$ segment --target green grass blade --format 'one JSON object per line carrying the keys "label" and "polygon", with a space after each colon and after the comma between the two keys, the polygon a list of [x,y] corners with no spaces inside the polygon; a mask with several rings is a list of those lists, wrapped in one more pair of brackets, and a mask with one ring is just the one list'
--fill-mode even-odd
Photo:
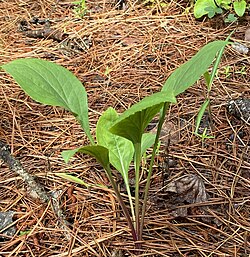
{"label": "green grass blade", "polygon": [[90,185],[86,183],[81,179],[73,175],[71,175],[67,173],[55,173],[53,174],[64,179],[68,181],[82,185],[83,185],[88,188]]}

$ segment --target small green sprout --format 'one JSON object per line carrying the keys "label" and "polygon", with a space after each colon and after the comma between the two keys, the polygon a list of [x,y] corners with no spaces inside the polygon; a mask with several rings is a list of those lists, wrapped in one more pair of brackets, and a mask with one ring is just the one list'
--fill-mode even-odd
{"label": "small green sprout", "polygon": [[232,23],[238,20],[238,18],[233,14],[232,13],[228,14],[229,15],[225,18],[224,22],[225,20],[225,23]]}
{"label": "small green sprout", "polygon": [[[195,2],[194,9],[194,14],[195,18],[200,18],[206,14],[209,18],[213,18],[216,14],[220,14],[224,11],[230,11],[230,12],[234,11],[237,15],[238,17],[242,17],[248,9],[246,0],[198,0]],[[229,17],[224,21],[229,22],[235,21],[235,17],[237,19],[234,15],[233,13],[231,16],[227,16]]]}
{"label": "small green sprout", "polygon": [[231,70],[231,66],[227,65],[228,66],[224,67],[224,73],[227,79],[228,78],[230,77],[232,73]]}
{"label": "small green sprout", "polygon": [[87,11],[86,2],[86,0],[77,0],[79,1],[75,1],[73,4],[75,5],[74,10],[74,11],[78,17],[79,16],[81,18],[83,18],[85,15]]}
{"label": "small green sprout", "polygon": [[242,66],[240,70],[239,71],[235,71],[236,74],[239,74],[243,76],[247,75],[246,68],[246,66]]}

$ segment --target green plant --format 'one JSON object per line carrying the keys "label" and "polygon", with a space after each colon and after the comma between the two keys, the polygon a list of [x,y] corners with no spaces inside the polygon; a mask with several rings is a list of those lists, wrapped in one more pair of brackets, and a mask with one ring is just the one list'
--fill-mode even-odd
{"label": "green plant", "polygon": [[[223,54],[225,46],[223,47],[222,47],[220,51],[219,51],[214,63],[214,65],[211,74],[207,71],[204,73],[205,83],[206,81],[207,90],[204,103],[202,105],[198,113],[196,121],[195,135],[196,135],[202,138],[202,142],[207,138],[213,138],[213,137],[206,134],[207,130],[206,128],[201,135],[200,133],[199,135],[199,129],[202,118],[206,110],[207,111],[208,111],[210,122],[212,122],[211,108],[210,103],[210,94],[212,87],[213,82],[218,70],[219,64]],[[229,43],[229,40],[233,32],[230,33],[230,34],[225,41],[225,42]]]}
{"label": "green plant", "polygon": [[[225,74],[226,78],[228,78],[233,74],[232,67],[228,65],[224,67],[224,71],[223,74]],[[243,76],[247,75],[246,68],[247,67],[243,65],[240,69],[241,70],[237,70],[233,73],[238,74],[239,74]]]}
{"label": "green plant", "polygon": [[[72,113],[80,123],[89,140],[90,144],[73,150],[67,150],[62,153],[63,158],[67,163],[74,154],[79,152],[91,155],[101,164],[107,175],[126,218],[133,237],[134,241],[142,241],[142,235],[147,201],[153,169],[153,165],[158,146],[159,138],[161,130],[168,108],[171,103],[176,103],[176,96],[183,92],[197,81],[207,70],[214,60],[218,52],[222,53],[222,50],[228,42],[222,41],[214,41],[205,46],[192,58],[173,72],[163,86],[161,91],[144,98],[140,101],[119,115],[112,107],[108,108],[101,116],[98,121],[96,128],[96,142],[90,130],[88,115],[88,111],[87,94],[81,82],[70,72],[66,69],[56,64],[47,61],[36,59],[21,59],[2,65],[2,69],[9,73],[27,94],[35,100],[44,104],[64,107],[64,108]],[[143,195],[142,206],[140,206],[139,191],[142,187],[140,179],[141,178],[142,168],[141,161],[146,150],[153,145],[147,176],[146,184],[143,188]],[[113,167],[120,172],[124,180],[126,186],[130,207],[130,212],[119,191],[112,172]],[[144,132],[147,126],[157,114],[160,114],[156,135]],[[132,162],[134,166],[135,188],[135,199],[133,202],[128,176],[131,164]],[[81,180],[75,180],[70,176],[64,176],[60,176],[77,182],[83,184]],[[136,243],[136,247],[140,248],[140,243]]]}
{"label": "green plant", "polygon": [[223,73],[225,74],[226,78],[229,78],[231,76],[232,72],[231,73],[231,68],[228,64],[225,68],[224,66],[224,72]]}
{"label": "green plant", "polygon": [[[210,18],[214,17],[216,14],[220,14],[225,10],[230,10],[230,11],[234,10],[234,11],[239,17],[243,16],[247,9],[247,5],[246,0],[197,0],[194,6],[194,14],[195,18],[200,18],[205,15],[206,15]],[[228,14],[231,15],[227,17],[225,21],[227,22],[231,21],[235,21],[236,17],[232,14],[233,15]]]}
{"label": "green plant", "polygon": [[240,70],[234,72],[237,74],[239,74],[243,76],[247,75],[246,68],[246,66],[242,66]]}
{"label": "green plant", "polygon": [[83,18],[86,13],[87,8],[86,7],[86,0],[80,0],[73,2],[74,6],[74,12],[81,18]]}
{"label": "green plant", "polygon": [[231,14],[227,14],[229,15],[224,19],[225,23],[231,23],[237,21],[237,18],[234,14],[230,13]]}

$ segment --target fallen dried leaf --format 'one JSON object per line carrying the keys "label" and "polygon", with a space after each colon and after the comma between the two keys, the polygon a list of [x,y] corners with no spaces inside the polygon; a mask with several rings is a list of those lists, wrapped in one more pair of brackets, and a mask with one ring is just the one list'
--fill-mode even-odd
{"label": "fallen dried leaf", "polygon": [[[206,193],[205,186],[202,180],[199,176],[192,174],[188,174],[172,181],[165,186],[164,193],[160,199],[158,195],[157,204],[158,207],[166,208],[169,212],[171,217],[187,217],[189,213],[193,213],[195,211],[191,208],[201,208],[199,207],[188,207],[187,204],[198,203],[207,201],[208,198]],[[195,210],[196,212],[203,210]]]}
{"label": "fallen dried leaf", "polygon": [[177,194],[179,199],[183,202],[194,203],[204,202],[207,201],[207,196],[204,183],[203,182],[199,176],[192,174],[188,174],[171,182],[166,186],[165,191],[168,192],[172,192]]}

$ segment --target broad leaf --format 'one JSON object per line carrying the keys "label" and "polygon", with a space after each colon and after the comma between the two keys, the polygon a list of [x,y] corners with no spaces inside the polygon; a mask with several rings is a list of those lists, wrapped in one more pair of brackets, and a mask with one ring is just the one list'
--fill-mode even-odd
{"label": "broad leaf", "polygon": [[111,128],[110,131],[115,134],[127,138],[134,143],[132,144],[141,143],[141,139],[145,129],[154,116],[159,112],[165,102],[169,102],[173,103],[177,102],[171,90],[167,92],[159,92],[146,97],[136,104],[131,107],[123,113],[121,115],[115,123]]}
{"label": "broad leaf", "polygon": [[246,10],[246,1],[244,0],[240,0],[238,1],[234,1],[233,4],[234,9],[236,13],[239,17],[242,17],[244,14]]}
{"label": "broad leaf", "polygon": [[150,133],[145,133],[142,135],[142,139],[141,150],[142,156],[146,151],[147,149],[151,147],[154,143],[155,142],[156,134]]}
{"label": "broad leaf", "polygon": [[67,163],[72,156],[76,153],[84,153],[92,156],[96,158],[99,163],[101,164],[104,169],[108,168],[109,170],[109,156],[108,149],[102,146],[96,145],[88,145],[90,146],[86,146],[71,150],[67,150],[62,152],[62,155],[66,163]]}
{"label": "broad leaf", "polygon": [[[195,18],[200,18],[205,15],[209,13],[210,11],[211,13],[210,9],[215,10],[216,6],[217,7],[214,2],[214,0],[197,0],[194,6],[194,14]],[[215,14],[215,11],[214,12]]]}
{"label": "broad leaf", "polygon": [[173,72],[167,80],[164,85],[162,91],[169,92],[167,91],[174,92],[175,96],[185,91],[189,87],[193,85],[207,70],[214,60],[217,53],[229,42],[221,41],[214,41],[204,46],[194,57],[193,57],[187,62],[182,65]]}
{"label": "broad leaf", "polygon": [[135,220],[135,217],[132,197],[130,188],[128,172],[129,172],[129,167],[134,155],[134,147],[131,141],[130,141],[125,138],[112,134],[109,130],[110,128],[119,117],[117,113],[114,109],[110,107],[105,111],[99,119],[96,129],[96,135],[97,143],[105,147],[109,150],[109,158],[110,162],[116,169],[116,170],[120,172],[123,178],[126,188],[128,195],[133,220]]}
{"label": "broad leaf", "polygon": [[63,67],[48,61],[31,58],[29,59],[21,59],[15,60],[2,66],[3,69],[10,74],[21,87],[30,97],[39,102],[44,104],[63,107],[73,113],[79,121],[82,127],[90,140],[93,142],[90,132],[88,117],[88,112],[87,95],[85,89],[79,80],[69,71]]}
{"label": "broad leaf", "polygon": [[110,107],[105,111],[99,119],[96,129],[96,136],[98,145],[106,147],[109,151],[109,156],[110,162],[122,175],[124,179],[128,184],[128,172],[130,164],[133,158],[134,153],[134,149],[133,145],[130,141],[125,138],[112,134],[109,130],[110,128],[118,118],[118,114],[114,109]]}

